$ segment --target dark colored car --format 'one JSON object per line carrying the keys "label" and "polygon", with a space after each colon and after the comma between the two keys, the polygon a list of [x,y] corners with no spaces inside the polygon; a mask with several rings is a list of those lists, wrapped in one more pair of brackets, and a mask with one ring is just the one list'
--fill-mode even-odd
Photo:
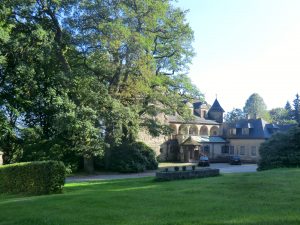
{"label": "dark colored car", "polygon": [[230,164],[233,165],[241,165],[241,160],[239,156],[232,156],[230,159]]}
{"label": "dark colored car", "polygon": [[207,156],[200,156],[198,164],[198,166],[203,167],[209,166],[210,165],[209,160]]}

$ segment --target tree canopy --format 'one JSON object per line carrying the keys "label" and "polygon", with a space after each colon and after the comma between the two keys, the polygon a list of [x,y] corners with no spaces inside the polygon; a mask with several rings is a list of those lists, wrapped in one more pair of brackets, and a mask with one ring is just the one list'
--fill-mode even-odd
{"label": "tree canopy", "polygon": [[183,113],[188,111],[182,103],[185,99],[204,98],[187,76],[188,66],[194,54],[192,47],[193,33],[185,19],[187,12],[173,6],[169,0],[109,0],[93,1],[63,0],[49,1],[41,0],[33,1],[3,0],[0,9],[0,145],[4,155],[4,164],[20,160],[49,159],[69,160],[71,152],[75,158],[79,156],[92,157],[96,155],[103,155],[105,148],[119,144],[123,140],[135,140],[138,131],[142,126],[154,130],[153,134],[157,135],[166,131],[165,127],[153,118],[158,112],[171,113],[177,112]]}
{"label": "tree canopy", "polygon": [[236,108],[233,109],[233,110],[225,114],[224,119],[225,122],[228,123],[234,123],[238,121],[238,120],[245,119],[246,117],[246,116],[242,109]]}
{"label": "tree canopy", "polygon": [[258,117],[263,118],[267,120],[269,120],[269,116],[267,112],[267,107],[263,99],[259,94],[255,93],[251,95],[247,100],[244,107],[244,113],[246,113],[250,118],[254,118]]}

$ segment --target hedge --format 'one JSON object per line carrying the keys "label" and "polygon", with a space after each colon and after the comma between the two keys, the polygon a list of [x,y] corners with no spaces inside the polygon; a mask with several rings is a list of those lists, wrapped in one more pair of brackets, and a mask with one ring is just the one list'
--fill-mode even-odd
{"label": "hedge", "polygon": [[287,167],[300,167],[300,127],[295,127],[284,133],[278,133],[274,135],[267,141],[261,144],[259,151],[261,157],[258,163],[258,170],[264,170],[276,168]]}
{"label": "hedge", "polygon": [[149,147],[145,144],[141,142],[135,142],[131,143],[124,143],[112,149],[110,158],[110,162],[109,169],[113,171],[121,172],[125,173],[138,172],[142,172],[146,170],[154,170],[158,168],[158,163],[155,156],[155,152]]}
{"label": "hedge", "polygon": [[62,162],[54,161],[37,161],[35,162],[28,162],[12,164],[8,165],[0,166],[0,193],[15,193],[38,194],[36,195],[42,194],[61,193],[65,180],[65,167]]}

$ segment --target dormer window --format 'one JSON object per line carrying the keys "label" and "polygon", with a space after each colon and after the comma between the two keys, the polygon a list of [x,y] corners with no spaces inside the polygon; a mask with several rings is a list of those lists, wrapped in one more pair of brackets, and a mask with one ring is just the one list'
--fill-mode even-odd
{"label": "dormer window", "polygon": [[242,128],[242,135],[249,135],[249,128]]}
{"label": "dormer window", "polygon": [[230,135],[236,135],[236,129],[235,128],[231,128],[230,131]]}

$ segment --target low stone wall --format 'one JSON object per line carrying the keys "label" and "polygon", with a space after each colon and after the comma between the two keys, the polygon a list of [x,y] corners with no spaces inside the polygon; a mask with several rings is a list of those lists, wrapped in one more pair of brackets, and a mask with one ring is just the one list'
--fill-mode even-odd
{"label": "low stone wall", "polygon": [[219,169],[203,168],[201,169],[194,170],[180,171],[171,171],[165,172],[167,171],[162,171],[156,172],[156,180],[163,181],[171,180],[186,179],[201,178],[205,177],[218,176],[219,174]]}

